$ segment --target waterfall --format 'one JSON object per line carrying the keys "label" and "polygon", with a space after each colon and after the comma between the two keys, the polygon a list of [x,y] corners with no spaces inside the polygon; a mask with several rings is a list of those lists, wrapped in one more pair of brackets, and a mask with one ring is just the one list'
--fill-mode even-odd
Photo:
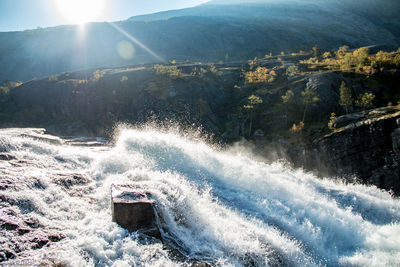
{"label": "waterfall", "polygon": [[[13,265],[36,265],[42,262],[58,262],[73,266],[190,266],[188,262],[175,260],[161,242],[148,240],[135,233],[129,233],[111,221],[110,188],[112,184],[134,184],[152,193],[160,219],[162,235],[178,246],[185,256],[217,266],[317,266],[321,265],[336,266],[387,266],[400,265],[400,200],[377,188],[358,184],[347,184],[339,179],[319,178],[302,170],[294,170],[278,162],[269,164],[257,160],[247,154],[216,147],[193,135],[151,128],[121,130],[115,138],[115,144],[105,145],[93,140],[73,145],[73,141],[45,135],[38,129],[5,129],[0,131],[0,151],[16,158],[0,161],[0,221],[26,227],[30,232],[19,235],[4,227],[0,228],[2,252],[9,251],[16,256],[2,263]],[[61,236],[57,242],[50,241],[40,248],[29,247],[35,237],[47,238],[50,234]],[[32,221],[37,223],[35,227],[29,226]]]}

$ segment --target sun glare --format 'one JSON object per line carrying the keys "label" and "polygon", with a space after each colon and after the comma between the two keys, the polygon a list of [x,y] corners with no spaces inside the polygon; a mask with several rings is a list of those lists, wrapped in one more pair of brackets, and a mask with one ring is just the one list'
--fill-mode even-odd
{"label": "sun glare", "polygon": [[56,6],[62,16],[70,23],[79,24],[83,24],[92,21],[96,19],[100,16],[103,11],[105,4],[105,0],[55,0]]}

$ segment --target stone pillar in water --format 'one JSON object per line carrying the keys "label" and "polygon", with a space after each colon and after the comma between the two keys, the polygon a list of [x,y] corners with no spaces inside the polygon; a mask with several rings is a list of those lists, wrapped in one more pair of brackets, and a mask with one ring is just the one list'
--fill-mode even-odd
{"label": "stone pillar in water", "polygon": [[111,188],[112,210],[112,220],[130,232],[138,231],[152,236],[159,237],[159,231],[156,225],[156,216],[154,206],[154,200],[151,199],[151,194],[136,191],[134,188],[126,186],[113,186]]}

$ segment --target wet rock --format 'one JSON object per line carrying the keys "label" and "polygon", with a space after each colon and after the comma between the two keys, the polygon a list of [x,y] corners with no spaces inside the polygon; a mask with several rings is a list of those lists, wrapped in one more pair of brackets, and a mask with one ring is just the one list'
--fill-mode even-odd
{"label": "wet rock", "polygon": [[131,188],[118,186],[112,186],[111,192],[112,196],[112,220],[124,228],[131,232],[139,231],[153,236],[160,234],[155,222],[156,216],[154,206],[154,200],[151,199],[151,194],[144,192],[138,192]]}
{"label": "wet rock", "polygon": [[11,259],[15,258],[15,254],[11,251],[7,250],[0,250],[0,262],[6,261]]}
{"label": "wet rock", "polygon": [[48,239],[52,242],[58,242],[65,238],[65,236],[63,234],[59,233],[49,233],[47,237],[48,237]]}
{"label": "wet rock", "polygon": [[19,228],[18,230],[18,234],[21,235],[23,235],[29,233],[31,230],[27,228]]}
{"label": "wet rock", "polygon": [[55,183],[64,187],[67,189],[70,189],[71,187],[83,185],[87,184],[89,180],[85,177],[79,174],[72,174],[70,175],[60,175],[55,179]]}
{"label": "wet rock", "polygon": [[35,229],[40,227],[40,223],[39,220],[33,217],[29,217],[24,220],[24,223],[30,227]]}
{"label": "wet rock", "polygon": [[8,184],[0,183],[0,190],[5,190],[9,188],[9,185]]}
{"label": "wet rock", "polygon": [[0,178],[0,190],[4,190],[14,187],[15,180],[14,180],[7,178],[4,177]]}
{"label": "wet rock", "polygon": [[[20,255],[32,249],[36,250],[47,246],[51,243],[58,242],[66,237],[62,233],[55,229],[46,229],[45,226],[40,224],[38,218],[31,214],[26,214],[17,207],[12,208],[10,207],[0,208],[0,262],[9,261],[20,257]],[[25,266],[38,265],[36,264],[27,264],[23,265],[19,264],[15,264],[11,262],[6,262],[11,266]]]}
{"label": "wet rock", "polygon": [[12,210],[6,209],[1,209],[0,212],[0,223],[1,229],[6,229],[4,230],[12,231],[18,229],[22,223],[22,220],[16,216],[16,215]]}
{"label": "wet rock", "polygon": [[46,134],[45,135],[46,130],[44,129],[26,129],[26,132],[20,135],[23,137],[31,138],[38,141],[45,142],[56,145],[60,145],[63,144],[63,140],[58,137],[52,135]]}
{"label": "wet rock", "polygon": [[1,224],[1,228],[2,228],[6,230],[14,230],[18,229],[19,225],[13,222],[6,221],[5,223],[4,220]]}
{"label": "wet rock", "polygon": [[37,210],[37,208],[33,202],[29,199],[18,199],[17,202],[17,204],[21,211],[26,214]]}
{"label": "wet rock", "polygon": [[196,262],[192,264],[192,267],[211,267],[211,265],[207,263],[203,262]]}
{"label": "wet rock", "polygon": [[37,236],[30,240],[31,243],[33,243],[32,248],[33,249],[39,249],[43,247],[44,246],[49,243],[49,240],[46,238],[41,236]]}
{"label": "wet rock", "polygon": [[16,157],[10,154],[4,153],[0,153],[0,160],[10,161],[11,160],[15,160],[16,158]]}
{"label": "wet rock", "polygon": [[41,180],[37,179],[36,179],[33,184],[34,187],[38,189],[42,189],[42,190],[47,188],[47,187]]}

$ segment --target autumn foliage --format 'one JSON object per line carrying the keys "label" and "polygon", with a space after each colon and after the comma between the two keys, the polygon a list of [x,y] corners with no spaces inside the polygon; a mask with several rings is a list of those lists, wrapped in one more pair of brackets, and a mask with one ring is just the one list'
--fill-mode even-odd
{"label": "autumn foliage", "polygon": [[277,74],[276,73],[273,69],[269,69],[265,67],[257,67],[257,69],[253,71],[246,72],[245,75],[246,82],[250,84],[261,83],[269,82],[273,82]]}

